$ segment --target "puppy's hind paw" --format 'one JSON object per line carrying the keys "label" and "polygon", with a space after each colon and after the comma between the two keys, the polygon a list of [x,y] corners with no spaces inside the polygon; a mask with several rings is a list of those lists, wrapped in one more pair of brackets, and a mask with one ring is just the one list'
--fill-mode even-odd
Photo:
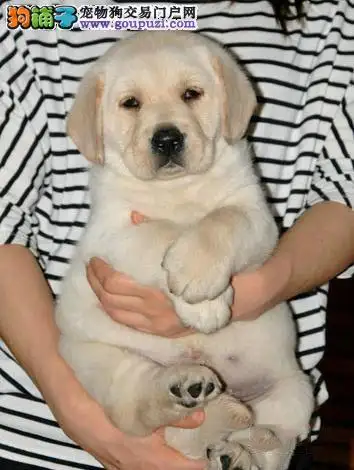
{"label": "puppy's hind paw", "polygon": [[185,364],[168,368],[169,373],[166,382],[171,402],[186,408],[195,408],[204,404],[219,395],[222,391],[223,385],[215,373],[207,367],[193,364]]}
{"label": "puppy's hind paw", "polygon": [[246,448],[250,449],[254,451],[264,452],[271,451],[281,448],[281,443],[278,437],[272,430],[262,426],[250,426],[249,428],[241,430],[236,430],[230,433],[227,437],[227,442],[233,443],[237,443],[241,445]]}
{"label": "puppy's hind paw", "polygon": [[207,452],[208,463],[207,470],[258,470],[258,468],[252,461],[251,454],[247,450],[237,443],[221,442],[218,444],[208,447]]}
{"label": "puppy's hind paw", "polygon": [[163,414],[161,422],[167,424],[180,419],[190,414],[197,408],[203,408],[210,401],[217,397],[224,389],[224,385],[217,375],[208,367],[195,364],[179,364],[177,365],[164,368],[161,373],[157,378],[159,384],[156,399],[156,406]]}

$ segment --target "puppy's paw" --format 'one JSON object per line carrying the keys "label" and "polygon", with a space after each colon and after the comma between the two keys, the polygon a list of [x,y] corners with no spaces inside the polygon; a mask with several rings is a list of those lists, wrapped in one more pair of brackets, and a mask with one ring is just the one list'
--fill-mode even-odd
{"label": "puppy's paw", "polygon": [[219,395],[224,390],[224,385],[215,373],[207,367],[194,364],[181,364],[168,367],[161,371],[161,376],[158,378],[159,382],[157,404],[161,410],[165,410],[168,416],[167,422],[169,423],[173,420],[181,418],[192,412],[195,408],[202,408],[205,404]]}
{"label": "puppy's paw", "polygon": [[207,454],[208,461],[207,470],[258,470],[258,467],[253,462],[250,452],[237,443],[231,443],[222,441],[219,443],[208,447]]}
{"label": "puppy's paw", "polygon": [[185,326],[193,328],[203,333],[208,334],[216,331],[222,328],[230,321],[231,315],[231,307],[233,299],[233,289],[230,285],[221,295],[212,300],[207,300],[198,304],[191,304],[187,303],[179,297],[174,297],[173,300],[177,314]]}
{"label": "puppy's paw", "polygon": [[217,434],[212,434],[214,437],[213,442],[220,439],[220,429],[222,429],[222,435],[227,437],[228,436],[236,431],[244,432],[248,437],[249,433],[249,430],[253,425],[254,416],[251,408],[233,396],[227,393],[223,393],[213,401],[209,403],[206,410],[209,422],[213,423],[213,429]]}
{"label": "puppy's paw", "polygon": [[281,442],[276,434],[272,430],[267,428],[263,426],[250,426],[248,429],[236,430],[230,433],[227,437],[227,442],[231,443],[235,443],[239,444],[248,449],[252,452],[268,452],[277,449],[281,448]]}
{"label": "puppy's paw", "polygon": [[196,227],[182,234],[172,245],[167,251],[161,265],[165,270],[167,274],[167,284],[171,293],[182,298],[190,304],[199,303],[205,300],[212,300],[221,294],[227,287],[230,283],[230,279],[232,274],[232,262],[219,246],[210,239],[210,235],[206,232]]}

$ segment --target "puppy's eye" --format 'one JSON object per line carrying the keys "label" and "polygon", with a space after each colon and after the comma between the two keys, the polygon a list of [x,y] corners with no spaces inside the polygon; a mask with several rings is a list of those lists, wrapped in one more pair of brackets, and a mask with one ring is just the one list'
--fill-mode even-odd
{"label": "puppy's eye", "polygon": [[181,97],[184,102],[189,102],[197,100],[203,95],[203,91],[199,89],[195,88],[187,88],[182,95],[182,97]]}
{"label": "puppy's eye", "polygon": [[124,99],[120,102],[120,106],[127,109],[139,109],[141,106],[141,102],[140,104],[139,100],[132,96]]}

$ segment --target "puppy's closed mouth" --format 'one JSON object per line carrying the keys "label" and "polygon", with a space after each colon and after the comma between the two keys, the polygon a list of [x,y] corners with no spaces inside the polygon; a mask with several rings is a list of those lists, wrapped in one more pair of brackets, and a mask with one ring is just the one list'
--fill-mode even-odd
{"label": "puppy's closed mouth", "polygon": [[183,169],[184,167],[185,166],[181,163],[178,163],[172,160],[171,160],[166,163],[166,164],[161,167],[160,166],[160,170],[170,170],[170,171]]}
{"label": "puppy's closed mouth", "polygon": [[177,163],[173,160],[169,160],[167,163],[162,166],[159,167],[157,171],[157,176],[164,179],[167,178],[171,178],[183,175],[185,172],[185,168],[183,164],[181,163]]}

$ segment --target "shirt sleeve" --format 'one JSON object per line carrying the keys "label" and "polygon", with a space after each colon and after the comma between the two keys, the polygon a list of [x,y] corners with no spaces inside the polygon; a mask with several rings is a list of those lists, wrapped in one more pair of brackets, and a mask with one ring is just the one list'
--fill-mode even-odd
{"label": "shirt sleeve", "polygon": [[[322,152],[318,160],[308,196],[306,207],[310,207],[320,202],[327,201],[334,201],[344,204],[353,209],[354,207],[354,75],[341,105],[336,115],[331,127],[329,134],[326,139]],[[354,265],[338,277],[350,277],[354,275]]]}
{"label": "shirt sleeve", "polygon": [[37,245],[36,240],[39,228],[38,218],[36,216],[36,207],[47,180],[46,175],[50,171],[45,167],[49,161],[50,147],[45,105],[38,75],[24,33],[20,31],[7,30],[3,12],[0,6],[0,244],[18,244],[28,247],[37,256]]}
{"label": "shirt sleeve", "polygon": [[34,210],[43,184],[45,155],[40,144],[41,134],[41,129],[34,130],[29,116],[27,116],[18,100],[9,86],[3,83],[0,87],[0,244],[19,244],[29,248],[37,256],[36,236],[37,221],[34,214]]}
{"label": "shirt sleeve", "polygon": [[349,207],[354,208],[354,77],[340,108],[336,115],[331,127],[330,132],[326,139],[322,152],[318,160],[307,201],[307,205],[311,206],[319,202],[326,201],[334,201],[343,203]]}

